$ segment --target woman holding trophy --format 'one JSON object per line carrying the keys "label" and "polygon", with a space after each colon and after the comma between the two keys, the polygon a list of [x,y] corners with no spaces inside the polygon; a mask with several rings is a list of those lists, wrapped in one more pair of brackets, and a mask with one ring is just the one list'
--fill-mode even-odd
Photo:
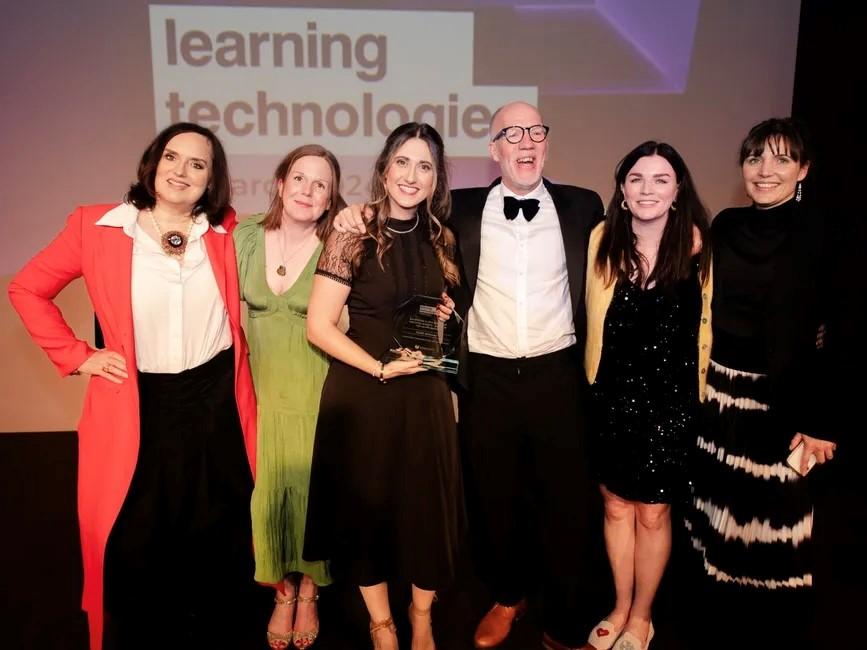
{"label": "woman holding trophy", "polygon": [[[317,269],[310,298],[307,325],[308,339],[334,359],[324,384],[314,450],[304,556],[306,560],[331,559],[334,576],[358,584],[371,619],[370,632],[374,648],[396,649],[397,639],[388,599],[388,581],[409,582],[412,586],[411,618],[414,649],[433,649],[430,609],[436,590],[447,584],[454,574],[462,513],[458,445],[451,397],[443,373],[431,371],[419,354],[389,355],[395,344],[403,348],[404,327],[395,325],[407,305],[417,305],[416,313],[450,320],[453,304],[443,291],[459,281],[453,257],[453,235],[443,226],[451,207],[443,143],[437,131],[427,124],[407,123],[391,132],[376,162],[368,207],[373,215],[363,235],[333,232],[328,238]],[[348,306],[351,327],[344,335],[337,325],[344,304]],[[424,331],[422,324],[409,337]]]}

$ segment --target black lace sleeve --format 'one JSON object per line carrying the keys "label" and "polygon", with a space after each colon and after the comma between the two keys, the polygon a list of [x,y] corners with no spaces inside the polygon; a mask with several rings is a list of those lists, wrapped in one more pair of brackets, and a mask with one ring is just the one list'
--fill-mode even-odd
{"label": "black lace sleeve", "polygon": [[351,287],[353,278],[352,265],[352,252],[355,247],[357,235],[350,233],[341,233],[333,231],[326,242],[317,264],[316,274],[323,276]]}

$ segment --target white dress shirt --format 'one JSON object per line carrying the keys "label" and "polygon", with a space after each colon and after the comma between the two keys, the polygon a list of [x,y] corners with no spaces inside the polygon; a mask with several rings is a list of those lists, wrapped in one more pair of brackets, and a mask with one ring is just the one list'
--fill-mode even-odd
{"label": "white dress shirt", "polygon": [[221,226],[210,226],[205,215],[199,215],[191,230],[184,256],[180,260],[166,254],[159,243],[137,225],[138,209],[128,204],[122,204],[106,213],[95,225],[119,227],[133,240],[131,295],[137,367],[139,371],[155,373],[177,373],[202,365],[233,344],[227,311],[217,285],[207,253],[203,236],[209,228],[227,237],[227,231]]}
{"label": "white dress shirt", "polygon": [[[554,352],[574,345],[576,341],[564,245],[558,216],[552,199],[542,182],[526,196],[517,196],[500,183],[489,192],[482,216],[479,270],[473,302],[468,315],[468,342],[470,352],[505,358],[533,357]],[[522,210],[512,222],[505,218],[503,211],[503,196],[515,196],[519,199],[539,199],[539,212],[527,223]]]}

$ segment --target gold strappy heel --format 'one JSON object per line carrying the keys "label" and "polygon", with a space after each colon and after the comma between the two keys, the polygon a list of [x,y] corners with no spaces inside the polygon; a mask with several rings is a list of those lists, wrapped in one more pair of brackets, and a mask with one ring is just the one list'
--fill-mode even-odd
{"label": "gold strappy heel", "polygon": [[376,633],[381,630],[387,630],[392,634],[396,636],[396,628],[394,624],[393,619],[390,617],[381,621],[375,621],[371,620],[369,630],[373,646],[373,650],[381,650],[381,644],[377,641]]}
{"label": "gold strappy heel", "polygon": [[[283,633],[272,632],[271,630],[267,630],[267,640],[269,647],[275,650],[286,650],[292,642],[294,637],[294,631],[290,630],[289,632]],[[285,599],[280,597],[279,595],[275,595],[274,601],[277,606],[291,606],[296,603],[297,597]],[[294,626],[294,617],[293,619],[293,628]]]}
{"label": "gold strappy heel", "polygon": [[[293,643],[296,648],[303,650],[311,646],[318,636],[319,626],[317,622],[316,627],[308,631],[301,631],[295,630],[294,633]],[[300,587],[297,597],[298,603],[312,604],[319,600],[319,595],[318,591],[314,595],[309,597],[300,595]],[[293,625],[297,625],[298,612],[296,608],[296,617]],[[318,612],[317,619],[318,621]]]}
{"label": "gold strappy heel", "polygon": [[427,619],[427,622],[431,629],[431,639],[433,642],[433,636],[431,614],[431,608],[423,610],[418,608],[411,601],[408,610],[410,622],[415,629],[415,619]]}

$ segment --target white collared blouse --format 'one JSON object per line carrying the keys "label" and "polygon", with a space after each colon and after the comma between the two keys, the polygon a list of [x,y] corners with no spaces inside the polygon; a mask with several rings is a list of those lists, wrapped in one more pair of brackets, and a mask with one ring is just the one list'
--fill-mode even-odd
{"label": "white collared blouse", "polygon": [[227,232],[221,225],[210,226],[205,215],[199,215],[193,224],[184,256],[180,259],[172,258],[163,251],[161,245],[137,225],[138,209],[125,203],[111,210],[96,222],[97,226],[120,227],[133,241],[131,296],[137,369],[142,372],[157,373],[177,373],[202,365],[233,344],[226,307],[220,294],[207,252],[203,236],[209,228],[226,237]]}

